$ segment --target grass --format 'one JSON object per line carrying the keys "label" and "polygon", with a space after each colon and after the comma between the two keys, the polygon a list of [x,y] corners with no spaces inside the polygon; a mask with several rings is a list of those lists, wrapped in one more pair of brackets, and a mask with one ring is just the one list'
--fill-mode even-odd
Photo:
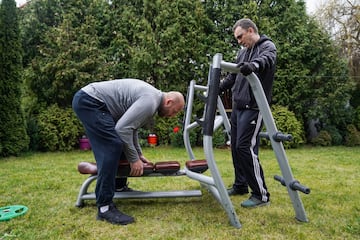
{"label": "grass", "polygon": [[[281,175],[274,153],[268,149],[261,149],[260,158],[265,172],[266,180],[271,196],[271,206],[254,209],[242,209],[239,204],[249,196],[235,196],[231,198],[242,226],[241,230],[232,227],[224,211],[210,193],[203,191],[203,196],[198,198],[115,200],[119,209],[135,217],[137,223],[126,226],[116,226],[95,220],[96,212],[95,201],[86,201],[83,208],[74,207],[80,185],[88,177],[77,172],[77,164],[81,161],[93,161],[92,152],[75,151],[67,153],[37,153],[15,158],[0,159],[0,207],[19,204],[27,206],[30,210],[24,215],[5,222],[0,222],[0,239],[164,239],[360,239],[360,193],[359,189],[360,171],[360,148],[333,147],[321,148],[304,147],[304,148],[286,151],[294,177],[304,184],[311,188],[311,193],[307,195],[300,193],[309,221],[308,223],[301,223],[294,220],[295,213],[285,187],[273,179],[274,174]],[[141,190],[201,189],[199,183],[185,177],[143,177],[130,179],[130,187]],[[187,158],[186,150],[179,148],[157,147],[144,149],[145,156],[154,162],[158,161],[177,160],[183,165]],[[233,178],[233,171],[229,149],[215,149],[214,154],[225,185],[231,185]],[[196,148],[195,154],[199,160],[204,156],[202,148]]]}

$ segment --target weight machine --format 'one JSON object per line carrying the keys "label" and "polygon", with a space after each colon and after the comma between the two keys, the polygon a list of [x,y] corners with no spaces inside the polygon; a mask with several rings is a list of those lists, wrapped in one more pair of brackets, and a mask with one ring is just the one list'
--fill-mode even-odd
{"label": "weight machine", "polygon": [[[209,190],[225,211],[232,225],[237,228],[241,228],[241,224],[238,218],[217,167],[213,152],[213,132],[221,126],[224,126],[225,131],[230,140],[230,124],[226,112],[219,94],[219,87],[221,71],[222,69],[228,72],[239,73],[239,67],[235,64],[223,61],[220,52],[213,57],[212,64],[209,71],[207,86],[197,85],[193,79],[189,84],[186,102],[186,111],[184,121],[183,134],[184,144],[190,159],[182,170],[177,162],[166,162],[144,167],[144,175],[149,176],[186,176],[199,182],[201,186]],[[294,179],[286,156],[282,141],[287,141],[292,139],[291,135],[282,133],[277,130],[271,111],[260,82],[256,75],[252,72],[247,78],[251,86],[252,90],[265,124],[267,132],[260,135],[270,140],[283,176],[275,176],[274,178],[286,187],[295,211],[295,218],[302,222],[308,222],[307,216],[300,198],[298,191],[309,194],[311,190]],[[144,192],[115,192],[114,198],[126,199],[141,198],[199,197],[203,195],[200,190],[188,190],[186,191]],[[203,147],[206,160],[196,160],[190,144],[190,131],[197,127],[201,127],[203,132]],[[80,189],[76,204],[79,207],[83,206],[83,200],[95,200],[95,193],[89,193],[88,189],[91,183],[97,179],[96,170],[86,171],[82,171],[78,170],[82,173],[92,174],[84,181]],[[198,95],[204,103],[204,112],[202,117],[192,122],[192,111],[195,94],[198,90],[202,93]],[[208,169],[210,170],[210,177],[202,174]],[[85,169],[92,169],[93,165],[86,164]]]}
{"label": "weight machine", "polygon": [[[191,173],[186,172],[189,177],[199,181],[204,186],[210,190],[210,191],[221,204],[227,213],[231,223],[235,227],[240,228],[241,226],[228,195],[216,165],[213,153],[213,149],[212,138],[214,130],[223,124],[228,135],[230,131],[230,125],[226,113],[219,96],[219,89],[221,70],[234,73],[239,73],[240,69],[236,64],[226,62],[222,60],[222,55],[219,53],[213,57],[212,65],[209,72],[208,83],[207,87],[200,86],[196,85],[194,81],[190,83],[185,123],[184,132],[184,138],[185,146],[189,155],[190,159],[196,159],[189,143],[189,130],[199,126],[203,127],[203,135],[204,151],[206,158],[212,177],[207,177],[201,174]],[[274,176],[274,179],[278,181],[284,186],[286,186],[295,211],[295,218],[302,222],[308,222],[307,216],[298,192],[299,191],[309,195],[310,189],[294,179],[285,152],[282,142],[292,140],[292,135],[282,133],[277,130],[271,111],[261,84],[257,76],[253,72],[246,77],[250,85],[258,106],[263,118],[267,131],[266,133],[261,133],[261,137],[265,137],[270,141],[275,154],[283,176]],[[206,96],[200,96],[205,102],[205,109],[203,118],[198,119],[191,124],[189,119],[191,116],[193,98],[195,90],[206,91]]]}

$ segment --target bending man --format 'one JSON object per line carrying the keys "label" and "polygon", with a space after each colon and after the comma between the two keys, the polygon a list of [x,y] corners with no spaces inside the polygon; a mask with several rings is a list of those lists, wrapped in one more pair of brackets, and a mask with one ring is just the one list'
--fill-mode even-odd
{"label": "bending man", "polygon": [[161,117],[173,117],[184,108],[184,96],[179,92],[163,92],[143,81],[135,79],[120,79],[93,83],[84,87],[74,95],[72,106],[75,112],[85,127],[86,133],[91,143],[98,170],[98,174],[95,192],[96,196],[96,202],[98,209],[97,219],[107,221],[114,224],[126,225],[134,222],[134,218],[123,213],[118,210],[113,202],[113,198],[115,190],[115,180],[117,172],[119,159],[123,151],[130,164],[131,169],[130,176],[141,176],[143,173],[143,163],[148,161],[143,155],[138,141],[137,130],[146,123],[157,113]]}

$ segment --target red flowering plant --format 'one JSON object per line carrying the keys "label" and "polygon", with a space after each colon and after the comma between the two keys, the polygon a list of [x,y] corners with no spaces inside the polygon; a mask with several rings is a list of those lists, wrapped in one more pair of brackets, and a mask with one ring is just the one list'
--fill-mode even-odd
{"label": "red flowering plant", "polygon": [[[171,145],[175,147],[184,147],[183,132],[183,128],[179,126],[175,126],[172,130],[171,134],[170,132],[170,137]],[[192,145],[196,143],[196,137],[197,135],[195,131],[190,131],[190,141]]]}
{"label": "red flowering plant", "polygon": [[183,147],[184,145],[183,139],[182,128],[178,126],[175,126],[172,130],[171,134],[170,132],[170,137],[171,145],[175,147]]}
{"label": "red flowering plant", "polygon": [[176,135],[181,129],[181,128],[177,126],[173,128],[173,131]]}

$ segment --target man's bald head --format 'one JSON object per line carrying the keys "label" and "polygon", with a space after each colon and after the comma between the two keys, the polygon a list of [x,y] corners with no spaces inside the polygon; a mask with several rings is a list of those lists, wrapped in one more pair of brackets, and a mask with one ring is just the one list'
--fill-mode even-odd
{"label": "man's bald head", "polygon": [[173,117],[177,115],[177,113],[178,113],[184,109],[185,102],[184,97],[181,92],[175,91],[169,91],[171,92],[166,92],[165,91],[163,100],[160,106],[158,114],[162,117]]}

